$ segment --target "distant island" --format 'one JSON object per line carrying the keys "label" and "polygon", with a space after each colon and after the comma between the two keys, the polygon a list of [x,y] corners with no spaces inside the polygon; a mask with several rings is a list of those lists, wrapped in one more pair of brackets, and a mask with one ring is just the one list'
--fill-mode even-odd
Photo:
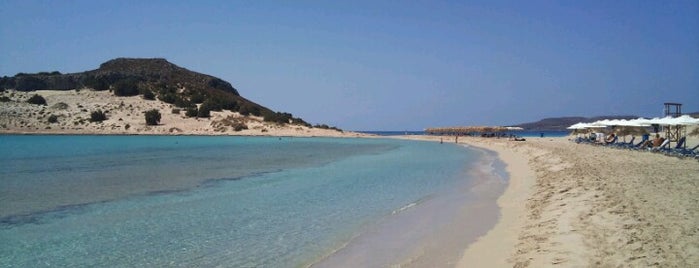
{"label": "distant island", "polygon": [[117,58],[101,64],[98,69],[77,73],[63,74],[59,72],[19,73],[12,77],[4,76],[0,78],[0,133],[109,134],[148,134],[251,135],[333,136],[356,135],[324,124],[312,125],[290,113],[275,111],[242,97],[230,83],[212,76],[191,71],[159,58]]}
{"label": "distant island", "polygon": [[[541,131],[566,131],[568,127],[579,122],[588,123],[606,119],[622,119],[626,120],[639,118],[643,116],[631,115],[608,115],[606,116],[584,117],[564,117],[546,118],[535,122],[525,123],[519,124],[514,126],[520,127],[526,130]],[[699,112],[695,112],[691,113],[686,113],[695,118],[699,118]]]}
{"label": "distant island", "polygon": [[604,119],[635,119],[641,116],[630,115],[626,115],[618,116],[611,115],[609,116],[581,117],[564,117],[546,118],[535,122],[525,123],[520,124],[515,126],[522,128],[526,130],[545,131],[565,131],[567,127],[580,122],[588,123],[589,122],[593,122]]}

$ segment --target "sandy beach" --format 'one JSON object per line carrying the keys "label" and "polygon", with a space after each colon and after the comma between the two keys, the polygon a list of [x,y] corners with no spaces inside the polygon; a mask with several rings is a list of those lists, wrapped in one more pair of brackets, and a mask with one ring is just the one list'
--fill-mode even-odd
{"label": "sandy beach", "polygon": [[[461,137],[459,143],[481,147],[497,152],[507,166],[510,177],[510,183],[505,193],[497,200],[501,211],[501,218],[494,228],[467,248],[457,267],[662,267],[696,267],[699,262],[699,162],[694,159],[682,159],[649,152],[630,151],[585,144],[576,144],[565,138],[530,138],[523,142],[494,139]],[[438,137],[412,137],[405,138],[439,140]],[[444,137],[445,142],[454,142],[453,137]],[[695,145],[698,141],[692,138],[688,144]]]}
{"label": "sandy beach", "polygon": [[[498,201],[501,216],[495,227],[467,248],[457,267],[548,267],[552,266],[573,267],[583,266],[604,267],[699,267],[699,162],[694,159],[682,159],[649,152],[632,151],[571,142],[566,138],[528,138],[524,143],[505,139],[461,137],[458,143],[495,151],[506,164],[510,179],[508,187]],[[245,117],[229,111],[213,112],[211,118],[186,118],[183,111],[173,113],[172,105],[157,101],[150,101],[137,97],[116,97],[107,91],[71,90],[72,91],[2,92],[12,101],[0,103],[0,133],[65,134],[223,135],[365,137],[370,135],[324,129],[268,123],[257,117]],[[159,126],[146,126],[143,113],[150,109],[158,109],[163,116]],[[95,110],[108,111],[108,119],[100,123],[89,123],[90,112]],[[454,142],[454,137],[424,136],[403,136],[399,138],[450,142]],[[26,99],[37,92],[49,102],[46,106],[26,104]],[[248,128],[237,132],[231,127],[235,123],[244,123]],[[58,123],[48,123],[50,114],[58,117]],[[689,138],[688,145],[693,146],[699,142],[696,138]]]}

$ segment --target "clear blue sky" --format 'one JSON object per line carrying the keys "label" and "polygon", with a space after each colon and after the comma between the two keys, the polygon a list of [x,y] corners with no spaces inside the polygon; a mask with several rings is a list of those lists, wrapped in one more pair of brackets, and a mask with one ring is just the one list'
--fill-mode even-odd
{"label": "clear blue sky", "polygon": [[426,127],[457,125],[504,125],[535,121],[544,117],[625,114],[661,116],[663,102],[681,102],[685,112],[699,111],[699,1],[345,1],[140,1],[5,1],[0,2],[0,75],[45,71],[76,72],[95,69],[103,62],[116,57],[162,57],[187,69],[216,76],[232,83],[243,96],[278,111],[290,112],[312,123],[325,123],[349,130],[420,130]]}

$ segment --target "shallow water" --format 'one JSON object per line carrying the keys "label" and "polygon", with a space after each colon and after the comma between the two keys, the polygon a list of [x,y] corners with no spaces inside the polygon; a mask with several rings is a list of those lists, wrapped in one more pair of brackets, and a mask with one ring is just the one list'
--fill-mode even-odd
{"label": "shallow water", "polygon": [[496,222],[499,217],[499,210],[496,203],[497,198],[502,194],[507,183],[507,176],[504,170],[504,165],[493,152],[477,149],[482,156],[466,172],[469,179],[453,184],[450,189],[444,190],[403,207],[362,230],[358,235],[337,251],[313,264],[312,267],[454,267],[460,259],[466,247],[488,231]]}
{"label": "shallow water", "polygon": [[[5,154],[0,157],[0,241],[0,266],[32,267],[43,266],[165,266],[284,267],[309,265],[352,245],[398,215],[409,215],[454,197],[460,197],[455,203],[478,198],[473,190],[484,181],[497,182],[473,170],[482,168],[483,154],[453,145],[383,139],[270,138],[224,137],[93,136],[0,136],[0,146]],[[408,255],[397,254],[386,263],[400,262]]]}

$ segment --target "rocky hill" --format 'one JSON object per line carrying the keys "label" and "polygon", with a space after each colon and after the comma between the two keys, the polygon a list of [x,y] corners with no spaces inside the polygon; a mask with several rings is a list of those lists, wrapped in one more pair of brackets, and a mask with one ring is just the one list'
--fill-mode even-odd
{"label": "rocky hill", "polygon": [[44,72],[31,74],[21,73],[11,77],[0,77],[0,133],[96,134],[160,134],[235,135],[316,136],[332,136],[355,135],[324,124],[313,126],[289,113],[277,112],[244,98],[230,83],[215,77],[191,71],[171,63],[164,59],[142,59],[121,58],[104,62],[98,69],[77,73]]}
{"label": "rocky hill", "polygon": [[0,77],[0,90],[13,89],[19,91],[52,90],[92,89],[98,91],[108,90],[117,96],[132,96],[141,95],[146,99],[157,99],[188,111],[190,115],[195,115],[206,118],[210,111],[218,111],[227,110],[246,115],[262,116],[267,121],[282,123],[290,123],[309,126],[306,122],[287,113],[274,112],[239,95],[238,91],[229,83],[221,79],[185,69],[160,58],[145,59],[137,58],[119,58],[102,63],[98,69],[79,73],[63,74],[59,72],[46,72],[31,74],[20,73],[12,77]]}

